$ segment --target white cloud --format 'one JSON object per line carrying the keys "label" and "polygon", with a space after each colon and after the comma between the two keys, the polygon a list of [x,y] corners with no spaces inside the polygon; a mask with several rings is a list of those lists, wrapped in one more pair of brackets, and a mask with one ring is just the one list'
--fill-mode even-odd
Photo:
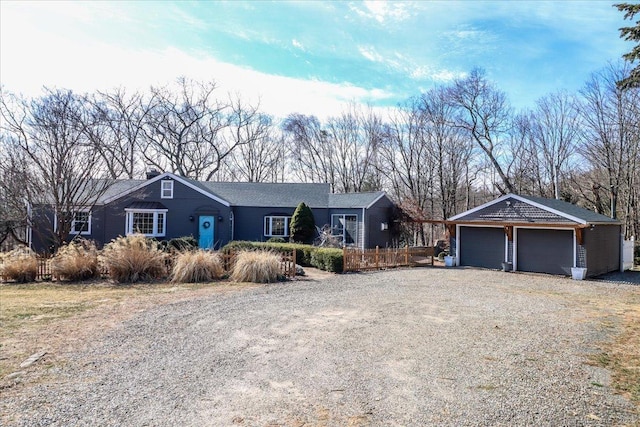
{"label": "white cloud", "polygon": [[378,62],[380,63],[385,62],[384,57],[378,53],[374,47],[370,46],[358,46],[358,50],[361,55],[367,59],[372,62]]}
{"label": "white cloud", "polygon": [[388,20],[397,21],[401,21],[411,16],[410,10],[413,4],[409,2],[392,2],[377,0],[367,0],[361,3],[365,7],[363,9],[353,6],[351,7],[357,14],[366,18],[374,19],[381,24]]}
{"label": "white cloud", "polygon": [[294,47],[303,51],[305,51],[305,48],[303,44],[297,40],[295,39],[293,39],[292,42],[292,44]]}

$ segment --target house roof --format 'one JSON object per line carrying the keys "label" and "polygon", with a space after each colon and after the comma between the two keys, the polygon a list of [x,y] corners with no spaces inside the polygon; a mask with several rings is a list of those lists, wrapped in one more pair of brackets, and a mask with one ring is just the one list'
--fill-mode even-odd
{"label": "house roof", "polygon": [[263,207],[294,207],[303,202],[312,208],[368,208],[385,195],[383,191],[358,193],[331,194],[330,185],[326,183],[258,183],[197,181],[168,173],[164,173],[147,180],[116,180],[99,199],[98,204],[105,204],[138,190],[154,182],[164,179],[173,179],[203,194],[228,206]]}
{"label": "house roof", "polygon": [[619,224],[619,221],[580,207],[564,201],[531,196],[523,196],[512,194],[508,194],[499,198],[452,217],[448,220],[454,222],[475,222],[479,223],[492,222],[525,224],[566,225],[611,224]]}
{"label": "house roof", "polygon": [[212,193],[226,200],[233,206],[262,207],[286,207],[297,206],[301,201],[313,208],[327,207],[330,190],[329,184],[306,183],[253,183],[231,182],[198,182],[205,188]]}
{"label": "house roof", "polygon": [[352,193],[334,194],[329,194],[329,199],[328,206],[331,208],[368,208],[385,195],[384,191],[379,191],[375,192]]}

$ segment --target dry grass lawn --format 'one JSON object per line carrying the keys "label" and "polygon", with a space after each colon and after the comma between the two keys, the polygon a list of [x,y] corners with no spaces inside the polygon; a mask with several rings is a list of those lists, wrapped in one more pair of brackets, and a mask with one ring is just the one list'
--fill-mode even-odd
{"label": "dry grass lawn", "polygon": [[46,351],[45,364],[64,362],[64,353],[80,346],[85,340],[99,335],[120,322],[156,305],[190,299],[213,293],[233,292],[255,285],[226,283],[208,284],[176,284],[172,283],[120,285],[97,281],[85,284],[56,283],[20,284],[0,284],[0,389],[14,385],[15,381],[7,376],[22,369],[19,365],[32,354]]}

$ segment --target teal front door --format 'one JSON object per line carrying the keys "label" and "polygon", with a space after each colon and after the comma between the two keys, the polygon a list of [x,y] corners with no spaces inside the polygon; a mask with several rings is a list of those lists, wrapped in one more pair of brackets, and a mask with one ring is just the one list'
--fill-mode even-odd
{"label": "teal front door", "polygon": [[201,249],[213,249],[214,243],[214,216],[199,216],[199,240],[198,244]]}

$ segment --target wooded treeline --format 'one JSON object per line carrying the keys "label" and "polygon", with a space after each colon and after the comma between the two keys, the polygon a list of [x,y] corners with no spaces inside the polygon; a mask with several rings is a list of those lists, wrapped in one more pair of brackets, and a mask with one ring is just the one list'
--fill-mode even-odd
{"label": "wooded treeline", "polygon": [[[123,88],[81,95],[68,90],[45,88],[41,97],[27,99],[1,88],[0,182],[0,239],[26,223],[25,201],[53,203],[58,217],[57,233],[64,233],[72,223],[68,213],[78,206],[91,206],[115,179],[143,178],[149,167],[199,180],[267,182],[328,182],[335,192],[385,190],[413,219],[443,219],[509,192],[567,200],[623,221],[626,237],[640,235],[640,88],[619,89],[616,84],[630,73],[627,63],[610,64],[592,75],[577,93],[562,91],[547,94],[525,111],[514,111],[504,92],[489,80],[482,69],[473,69],[467,76],[418,95],[393,108],[382,110],[353,104],[325,120],[296,112],[281,120],[270,116],[238,96],[219,93],[215,83],[180,79],[174,84],[133,93]],[[415,231],[420,245],[428,242],[432,228],[419,226]]]}

